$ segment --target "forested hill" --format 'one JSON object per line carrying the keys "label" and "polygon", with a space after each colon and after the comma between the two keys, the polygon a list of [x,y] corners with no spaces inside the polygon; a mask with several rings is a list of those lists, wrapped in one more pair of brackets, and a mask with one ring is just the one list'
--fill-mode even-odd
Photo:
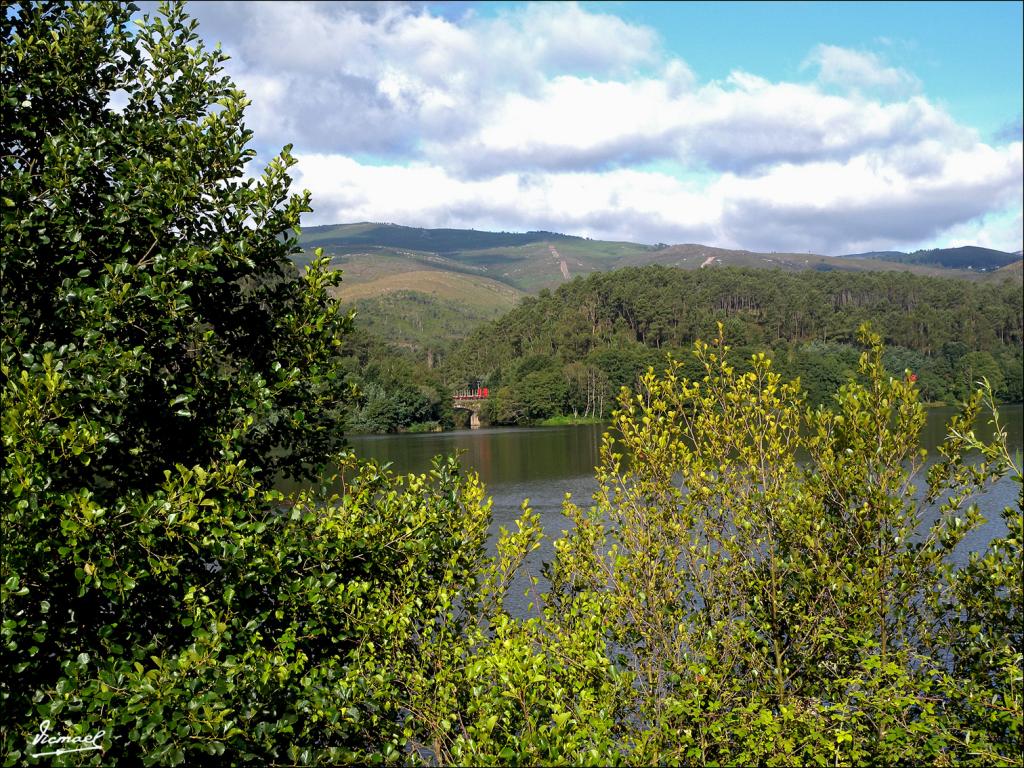
{"label": "forested hill", "polygon": [[584,238],[543,231],[534,231],[523,233],[498,232],[458,229],[428,229],[390,224],[365,222],[361,223],[305,227],[302,232],[302,242],[307,248],[322,247],[329,249],[341,247],[369,246],[406,249],[420,252],[449,253],[470,250],[520,246],[538,242],[580,241]]}
{"label": "forested hill", "polygon": [[432,229],[364,222],[304,228],[300,240],[303,251],[294,257],[299,266],[307,265],[316,248],[323,248],[333,268],[344,271],[344,280],[335,293],[345,304],[358,310],[363,326],[420,354],[446,354],[452,343],[465,338],[480,322],[490,320],[511,308],[522,294],[555,288],[578,276],[652,264],[698,270],[738,267],[788,271],[897,272],[980,281],[1020,280],[1020,271],[994,268],[1020,256],[975,247],[907,254],[891,250],[847,258],[803,253],[733,250],[698,244],[646,244],[596,240],[544,231],[498,232],[458,229]]}
{"label": "forested hill", "polygon": [[688,270],[648,266],[589,275],[522,301],[514,310],[476,330],[445,362],[446,377],[453,386],[479,378],[496,393],[494,421],[511,421],[606,409],[614,392],[650,364],[659,365],[666,350],[685,352],[696,338],[711,339],[719,321],[724,324],[727,340],[741,356],[755,349],[770,349],[785,373],[801,376],[812,398],[823,397],[854,370],[858,352],[854,344],[858,325],[869,320],[889,346],[887,361],[894,373],[914,370],[926,399],[951,402],[960,397],[973,380],[987,375],[1005,400],[1021,400],[1022,298],[1019,286],[1008,282],[978,283],[897,273],[795,272],[744,269]]}
{"label": "forested hill", "polygon": [[1007,252],[975,246],[963,246],[961,247],[924,250],[908,253],[893,251],[874,252],[848,255],[842,258],[853,259],[864,258],[899,263],[941,267],[953,269],[967,269],[981,271],[993,271],[1020,260],[1020,254]]}

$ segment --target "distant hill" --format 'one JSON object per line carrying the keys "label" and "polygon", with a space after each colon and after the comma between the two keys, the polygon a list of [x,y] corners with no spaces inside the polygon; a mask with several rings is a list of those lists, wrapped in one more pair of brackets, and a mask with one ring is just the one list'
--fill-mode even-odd
{"label": "distant hill", "polygon": [[444,253],[501,247],[514,247],[537,242],[583,240],[583,238],[542,231],[522,233],[494,232],[457,229],[428,229],[389,224],[363,223],[332,225],[304,228],[302,237],[303,243],[313,247],[345,247],[371,246],[406,249],[427,252]]}
{"label": "distant hill", "polygon": [[908,255],[904,252],[896,251],[873,251],[869,252],[843,255],[841,258],[856,259],[872,259],[895,260],[901,257],[905,257]]}
{"label": "distant hill", "polygon": [[[941,254],[937,251],[909,254],[893,251],[837,257],[808,253],[762,252],[726,249],[697,244],[657,245],[597,240],[543,231],[517,233],[451,229],[428,229],[367,222],[304,228],[299,242],[306,252],[296,260],[303,263],[315,247],[322,247],[349,276],[348,280],[362,281],[392,273],[431,269],[477,276],[495,280],[523,292],[534,293],[543,288],[553,288],[577,276],[629,266],[652,264],[690,268],[733,266],[789,270],[846,271],[879,271],[902,270],[924,275],[978,278],[972,271],[992,269],[1015,261],[1014,255],[977,248],[959,259],[965,266],[956,266],[954,257],[945,258],[950,264],[931,264],[921,253]],[[975,251],[998,255],[984,262]],[[944,249],[955,254],[966,249]]]}
{"label": "distant hill", "polygon": [[1020,252],[1013,253],[974,246],[964,246],[955,248],[921,250],[911,253],[892,251],[871,252],[859,254],[853,254],[842,257],[849,259],[872,259],[904,264],[935,266],[953,269],[980,271],[992,271],[1013,263],[1021,258]]}
{"label": "distant hill", "polygon": [[577,277],[622,268],[655,264],[686,269],[715,269],[723,267],[741,267],[787,271],[908,272],[919,275],[957,277],[970,280],[1014,278],[1014,272],[996,269],[1019,259],[1012,254],[980,248],[944,249],[913,254],[891,251],[836,257],[807,253],[781,253],[723,249],[699,244],[657,245],[597,240],[543,231],[516,233],[453,229],[429,229],[365,222],[304,228],[299,241],[304,251],[295,258],[300,265],[309,261],[314,248],[322,247],[334,266],[346,274],[337,295],[347,305],[356,309],[366,327],[407,347],[438,350],[468,335],[475,327],[512,307],[524,295],[555,288]]}
{"label": "distant hill", "polygon": [[978,277],[970,273],[931,266],[853,257],[835,257],[809,253],[771,252],[760,252],[724,249],[696,244],[673,245],[653,252],[635,254],[624,259],[617,266],[640,266],[655,264],[690,269],[721,267],[745,267],[763,269],[776,269],[793,272],[810,270],[822,272],[837,271],[855,272],[904,271],[926,276],[955,276],[973,279]]}

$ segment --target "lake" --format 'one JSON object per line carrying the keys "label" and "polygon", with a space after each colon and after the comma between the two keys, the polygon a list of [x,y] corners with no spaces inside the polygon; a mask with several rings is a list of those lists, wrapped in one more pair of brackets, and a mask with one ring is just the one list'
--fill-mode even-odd
{"label": "lake", "polygon": [[[600,440],[606,425],[582,425],[576,426],[480,429],[439,433],[355,436],[348,439],[359,457],[390,463],[397,473],[421,473],[430,468],[432,456],[460,451],[463,465],[478,472],[493,500],[493,535],[503,526],[512,528],[525,498],[539,514],[546,534],[545,543],[527,562],[528,575],[540,575],[540,562],[551,557],[551,541],[568,526],[561,514],[561,504],[567,491],[580,506],[587,506],[596,488],[593,471],[599,460]],[[966,538],[954,554],[954,561],[965,562],[969,552],[983,549],[991,538],[1005,534],[1005,526],[999,514],[1003,507],[1016,505],[1017,485],[1006,476],[975,500],[989,521]],[[953,407],[930,409],[921,440],[932,461],[945,434],[946,425],[956,411]],[[1024,408],[1019,404],[1001,406],[1000,412],[1008,437],[1011,454],[1022,451]],[[534,596],[523,599],[522,588],[530,582],[524,575],[510,595],[510,611],[522,613]],[[980,424],[976,431],[987,437],[990,431]],[[916,485],[927,485],[922,474]]]}

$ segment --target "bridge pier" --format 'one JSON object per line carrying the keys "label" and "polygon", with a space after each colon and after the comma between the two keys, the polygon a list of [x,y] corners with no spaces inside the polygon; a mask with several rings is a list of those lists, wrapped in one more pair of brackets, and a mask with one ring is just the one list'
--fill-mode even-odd
{"label": "bridge pier", "polygon": [[469,422],[470,429],[479,429],[481,426],[480,413],[484,400],[482,399],[471,399],[463,397],[456,397],[453,402],[453,409],[468,411],[470,415]]}

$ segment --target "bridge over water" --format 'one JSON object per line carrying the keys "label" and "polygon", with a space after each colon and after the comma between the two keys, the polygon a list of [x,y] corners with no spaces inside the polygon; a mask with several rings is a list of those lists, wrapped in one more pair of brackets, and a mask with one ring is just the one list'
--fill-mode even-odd
{"label": "bridge over water", "polygon": [[475,387],[456,392],[453,396],[453,408],[457,410],[464,410],[470,412],[470,420],[469,425],[471,429],[477,429],[481,426],[480,417],[480,413],[484,403],[489,395],[489,390],[485,387]]}

